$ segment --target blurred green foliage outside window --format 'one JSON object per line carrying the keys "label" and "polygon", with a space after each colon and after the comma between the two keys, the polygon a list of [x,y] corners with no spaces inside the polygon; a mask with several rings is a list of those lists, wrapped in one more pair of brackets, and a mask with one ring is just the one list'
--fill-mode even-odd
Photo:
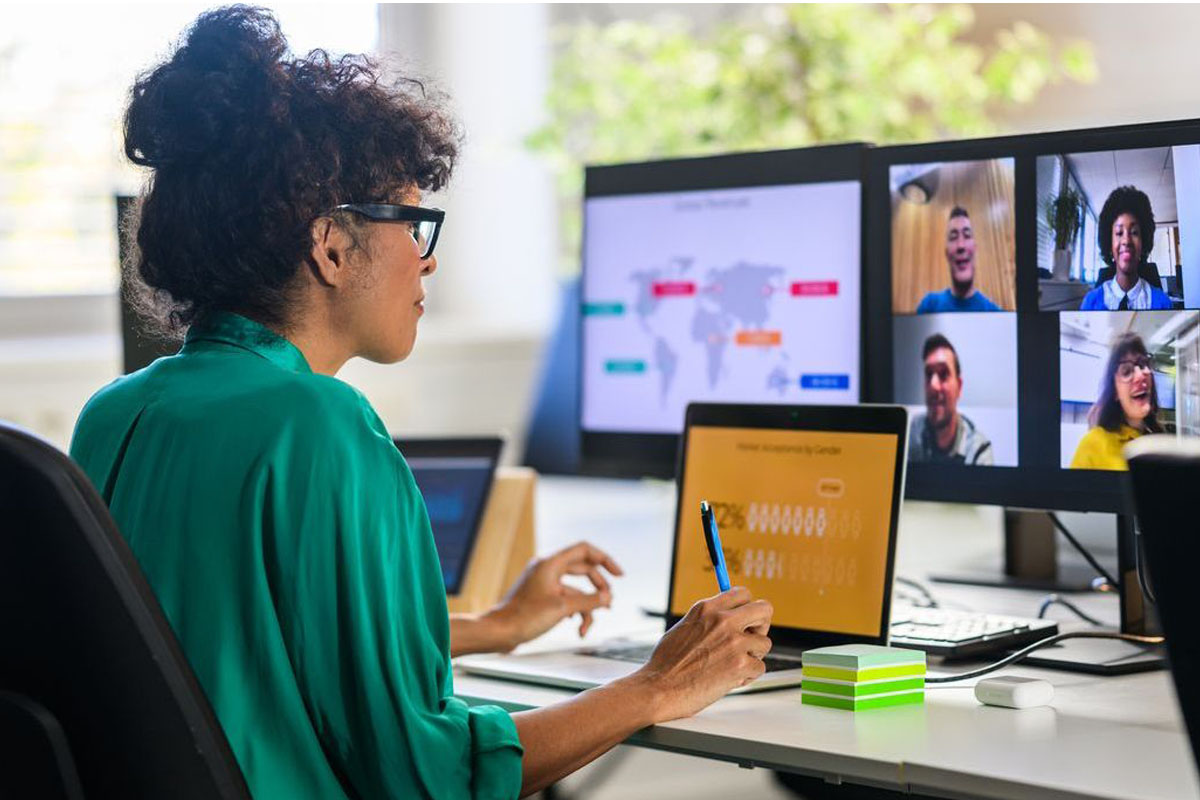
{"label": "blurred green foliage outside window", "polygon": [[527,145],[549,159],[559,179],[565,273],[577,271],[583,165],[852,141],[886,144],[994,133],[999,108],[1031,102],[1046,86],[1065,80],[1089,83],[1097,76],[1091,47],[1083,41],[1056,42],[1027,22],[999,31],[987,47],[968,40],[975,19],[970,6],[809,4],[746,7],[730,19],[699,29],[677,18],[565,26],[557,31],[556,54],[548,100],[549,122],[529,136]]}

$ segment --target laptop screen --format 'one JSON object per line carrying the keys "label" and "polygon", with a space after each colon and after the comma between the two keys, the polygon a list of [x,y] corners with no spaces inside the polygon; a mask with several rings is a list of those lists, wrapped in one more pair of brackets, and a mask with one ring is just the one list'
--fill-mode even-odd
{"label": "laptop screen", "polygon": [[404,455],[425,502],[442,570],[446,591],[452,595],[459,594],[470,561],[503,443],[499,438],[451,439],[395,439],[395,443]]}
{"label": "laptop screen", "polygon": [[683,616],[694,602],[717,593],[717,583],[705,543],[699,510],[701,499],[711,503],[732,584],[747,586],[756,597],[768,599],[775,608],[772,626],[862,637],[880,636],[881,616],[890,577],[888,571],[896,487],[897,449],[904,444],[896,434],[696,425],[688,428],[675,544],[670,611],[672,617]]}

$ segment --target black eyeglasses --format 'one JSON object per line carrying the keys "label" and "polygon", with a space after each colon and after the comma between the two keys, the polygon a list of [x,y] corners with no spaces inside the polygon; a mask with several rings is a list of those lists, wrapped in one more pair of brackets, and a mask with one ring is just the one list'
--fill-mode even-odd
{"label": "black eyeglasses", "polygon": [[1139,369],[1148,373],[1152,373],[1153,369],[1151,359],[1145,355],[1130,359],[1124,359],[1118,362],[1117,371],[1117,377],[1123,381],[1131,381],[1135,374],[1135,370]]}
{"label": "black eyeglasses", "polygon": [[446,213],[443,209],[397,204],[374,203],[349,203],[336,206],[332,211],[348,211],[356,213],[374,221],[397,222],[412,222],[412,235],[421,252],[420,259],[427,259],[432,255]]}

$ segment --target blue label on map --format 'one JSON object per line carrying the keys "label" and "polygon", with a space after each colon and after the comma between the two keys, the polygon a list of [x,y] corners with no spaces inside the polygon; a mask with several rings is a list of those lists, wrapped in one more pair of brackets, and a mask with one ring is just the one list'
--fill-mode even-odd
{"label": "blue label on map", "polygon": [[845,390],[849,388],[849,374],[801,374],[800,379],[800,387],[804,389],[827,390]]}
{"label": "blue label on map", "polygon": [[646,366],[645,362],[641,360],[625,359],[613,359],[605,362],[605,371],[608,373],[617,373],[638,374],[646,372]]}

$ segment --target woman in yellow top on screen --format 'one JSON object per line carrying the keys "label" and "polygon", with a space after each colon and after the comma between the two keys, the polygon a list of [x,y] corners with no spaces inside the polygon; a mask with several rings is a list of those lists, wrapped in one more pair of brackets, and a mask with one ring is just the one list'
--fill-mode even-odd
{"label": "woman in yellow top on screen", "polygon": [[1115,270],[1114,277],[1104,281],[1086,294],[1080,307],[1081,311],[1126,310],[1162,310],[1171,308],[1170,300],[1162,290],[1154,287],[1139,275],[1140,268],[1146,263],[1153,246],[1155,222],[1150,200],[1145,193],[1132,186],[1122,186],[1112,191],[1102,207],[1098,227],[1098,244],[1103,261]]}
{"label": "woman in yellow top on screen", "polygon": [[1071,461],[1071,468],[1120,470],[1128,469],[1121,450],[1128,442],[1144,434],[1161,432],[1162,428],[1157,419],[1158,403],[1151,359],[1141,338],[1135,334],[1125,334],[1118,338],[1112,347],[1099,397],[1088,414],[1090,429],[1081,440]]}

